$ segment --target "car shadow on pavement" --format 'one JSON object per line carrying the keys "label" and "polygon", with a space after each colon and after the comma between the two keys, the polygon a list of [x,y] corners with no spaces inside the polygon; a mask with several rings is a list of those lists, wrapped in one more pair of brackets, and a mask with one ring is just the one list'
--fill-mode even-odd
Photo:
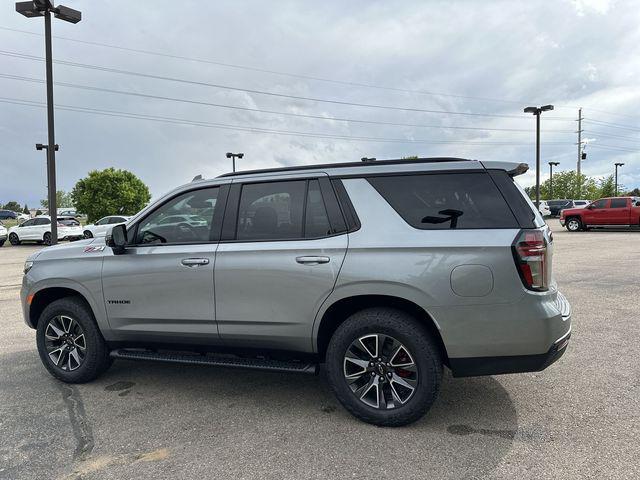
{"label": "car shadow on pavement", "polygon": [[[461,478],[485,476],[497,466],[510,449],[518,430],[517,413],[508,393],[494,377],[455,379],[446,371],[438,400],[424,418],[414,424],[400,428],[380,428],[360,422],[347,413],[334,398],[323,373],[317,376],[194,366],[124,361],[116,361],[110,370],[94,382],[71,386],[61,384],[45,373],[35,350],[0,356],[5,371],[0,375],[9,417],[2,430],[6,440],[0,456],[25,459],[14,466],[15,478],[29,478],[35,459],[54,458],[68,471],[79,463],[96,457],[127,458],[132,449],[142,452],[168,448],[166,463],[192,461],[196,464],[206,455],[208,468],[224,467],[228,478],[241,476],[253,478],[249,473],[269,463],[275,479],[298,472],[298,478],[312,478],[319,471],[328,478],[379,478],[381,469],[395,477],[413,478],[419,466],[421,476]],[[64,436],[62,440],[42,444],[37,451],[25,453],[25,444],[45,430]],[[123,461],[108,468],[135,468]],[[29,413],[37,414],[37,422],[24,422]],[[30,405],[25,411],[21,405],[27,398]],[[279,460],[284,454],[287,459],[286,465]],[[189,444],[188,452],[180,447]]]}

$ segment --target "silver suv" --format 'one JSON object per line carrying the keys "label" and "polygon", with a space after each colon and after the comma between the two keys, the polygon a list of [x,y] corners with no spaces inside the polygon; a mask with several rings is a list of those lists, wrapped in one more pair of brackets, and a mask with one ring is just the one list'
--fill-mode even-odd
{"label": "silver suv", "polygon": [[543,370],[563,354],[570,334],[570,306],[558,291],[552,275],[553,235],[513,177],[527,170],[526,164],[435,158],[429,159],[333,164],[234,173],[211,180],[198,180],[173,190],[122,225],[115,226],[103,237],[43,249],[27,259],[21,295],[26,323],[37,331],[37,346],[42,362],[52,375],[65,382],[88,382],[104,372],[114,359],[143,360],[313,373],[324,363],[329,384],[344,407],[365,422],[391,427],[418,420],[436,400],[444,365],[457,377]]}

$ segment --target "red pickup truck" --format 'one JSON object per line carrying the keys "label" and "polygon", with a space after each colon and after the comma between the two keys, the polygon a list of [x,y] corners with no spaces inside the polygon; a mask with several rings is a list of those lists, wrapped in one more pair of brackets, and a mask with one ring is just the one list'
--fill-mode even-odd
{"label": "red pickup truck", "polygon": [[615,197],[613,198],[605,198],[596,200],[584,208],[565,209],[560,212],[560,223],[572,232],[588,229],[594,227],[631,226],[640,227],[640,197]]}

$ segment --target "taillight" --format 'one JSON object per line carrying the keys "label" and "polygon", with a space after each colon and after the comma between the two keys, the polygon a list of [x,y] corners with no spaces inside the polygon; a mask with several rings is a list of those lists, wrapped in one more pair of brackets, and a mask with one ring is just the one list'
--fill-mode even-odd
{"label": "taillight", "polygon": [[514,242],[512,247],[515,261],[521,278],[525,287],[531,290],[538,291],[547,291],[549,284],[548,246],[542,230],[522,230]]}

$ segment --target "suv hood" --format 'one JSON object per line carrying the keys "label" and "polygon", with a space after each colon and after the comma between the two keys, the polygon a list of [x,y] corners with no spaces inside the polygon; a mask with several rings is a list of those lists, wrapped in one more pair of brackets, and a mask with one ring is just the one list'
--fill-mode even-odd
{"label": "suv hood", "polygon": [[98,237],[89,239],[82,240],[60,244],[54,246],[46,247],[30,256],[26,259],[32,261],[36,259],[41,260],[54,259],[56,260],[70,258],[78,258],[99,254],[101,255],[104,250],[97,249],[90,252],[85,251],[86,247],[90,245],[93,247],[105,247],[105,237]]}

